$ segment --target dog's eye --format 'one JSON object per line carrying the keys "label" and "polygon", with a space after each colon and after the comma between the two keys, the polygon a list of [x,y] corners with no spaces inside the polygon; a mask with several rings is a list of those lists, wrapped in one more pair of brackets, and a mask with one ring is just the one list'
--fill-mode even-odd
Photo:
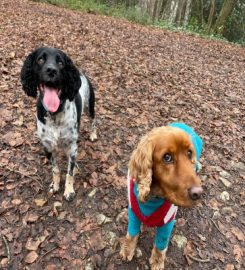
{"label": "dog's eye", "polygon": [[63,62],[59,61],[58,62],[58,66],[61,68],[65,67],[64,66]]}
{"label": "dog's eye", "polygon": [[167,153],[163,156],[163,161],[166,163],[172,163],[173,162],[173,158],[171,154]]}
{"label": "dog's eye", "polygon": [[188,150],[187,154],[189,159],[192,159],[192,150]]}
{"label": "dog's eye", "polygon": [[37,62],[39,62],[37,63],[41,65],[44,64],[45,60],[43,58],[39,58]]}

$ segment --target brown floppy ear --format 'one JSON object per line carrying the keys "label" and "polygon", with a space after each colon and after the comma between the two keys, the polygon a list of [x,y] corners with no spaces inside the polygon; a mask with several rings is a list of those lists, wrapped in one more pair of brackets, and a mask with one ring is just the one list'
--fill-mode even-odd
{"label": "brown floppy ear", "polygon": [[153,154],[153,143],[149,138],[147,135],[142,138],[137,147],[133,152],[129,162],[129,166],[130,176],[134,178],[138,185],[139,199],[141,202],[145,202],[150,192],[150,188],[152,181],[152,170],[153,160],[152,162]]}

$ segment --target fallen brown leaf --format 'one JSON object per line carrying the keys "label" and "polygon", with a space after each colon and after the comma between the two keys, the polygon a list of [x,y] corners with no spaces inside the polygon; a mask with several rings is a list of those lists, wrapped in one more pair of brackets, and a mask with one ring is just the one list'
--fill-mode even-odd
{"label": "fallen brown leaf", "polygon": [[24,119],[22,115],[17,119],[17,120],[12,123],[17,126],[22,126],[24,121]]}
{"label": "fallen brown leaf", "polygon": [[105,248],[106,244],[102,238],[101,234],[97,232],[93,234],[88,241],[92,250],[96,251],[96,252]]}
{"label": "fallen brown leaf", "polygon": [[9,259],[7,258],[3,258],[0,262],[0,266],[4,267],[7,266],[8,262],[9,264]]}
{"label": "fallen brown leaf", "polygon": [[231,230],[231,232],[235,235],[237,239],[241,241],[245,241],[245,237],[243,232],[237,227],[232,227]]}
{"label": "fallen brown leaf", "polygon": [[47,231],[45,231],[43,236],[38,237],[35,239],[29,238],[25,246],[26,249],[32,251],[36,251],[41,243],[44,242],[44,241],[49,234]]}
{"label": "fallen brown leaf", "polygon": [[45,198],[38,198],[34,200],[35,204],[39,207],[40,207],[44,206],[47,201],[47,199]]}
{"label": "fallen brown leaf", "polygon": [[219,260],[224,263],[225,261],[225,255],[221,252],[214,252],[213,257],[218,260]]}
{"label": "fallen brown leaf", "polygon": [[28,253],[24,260],[25,260],[26,263],[30,264],[34,262],[38,257],[38,254],[34,251],[30,251],[32,252]]}
{"label": "fallen brown leaf", "polygon": [[39,217],[36,213],[33,213],[29,214],[26,220],[27,222],[31,222],[31,223],[36,221],[40,218]]}
{"label": "fallen brown leaf", "polygon": [[178,218],[176,221],[176,226],[181,226],[179,227],[185,226],[186,222],[187,221],[183,218]]}
{"label": "fallen brown leaf", "polygon": [[12,119],[12,112],[10,110],[2,108],[0,108],[0,120],[5,121],[11,121]]}
{"label": "fallen brown leaf", "polygon": [[184,247],[183,254],[184,254],[186,259],[188,263],[188,265],[190,265],[194,262],[188,257],[188,255],[192,255],[196,252],[194,252],[195,248],[193,242],[191,241],[187,241],[186,245]]}
{"label": "fallen brown leaf", "polygon": [[22,203],[23,202],[19,199],[15,199],[11,201],[13,203],[11,204],[18,205]]}
{"label": "fallen brown leaf", "polygon": [[237,260],[238,264],[243,256],[243,252],[242,248],[238,245],[234,245],[233,249],[233,253],[235,256],[236,262]]}
{"label": "fallen brown leaf", "polygon": [[57,269],[57,265],[53,264],[48,264],[45,268],[44,270],[56,270]]}
{"label": "fallen brown leaf", "polygon": [[22,145],[24,142],[24,138],[20,137],[23,136],[19,133],[10,131],[11,132],[9,132],[3,136],[3,140],[4,142],[12,147],[16,147]]}
{"label": "fallen brown leaf", "polygon": [[225,266],[225,270],[234,270],[235,269],[234,265],[230,264],[228,264]]}

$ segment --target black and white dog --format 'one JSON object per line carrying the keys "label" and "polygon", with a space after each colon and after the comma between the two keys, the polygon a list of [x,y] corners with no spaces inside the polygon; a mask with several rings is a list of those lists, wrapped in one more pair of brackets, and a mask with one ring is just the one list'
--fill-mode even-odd
{"label": "black and white dog", "polygon": [[35,98],[38,97],[37,106],[37,133],[43,145],[47,157],[52,165],[53,178],[50,187],[50,193],[58,192],[60,183],[60,171],[55,158],[56,154],[60,148],[63,148],[69,160],[68,171],[66,177],[64,196],[68,201],[73,199],[75,195],[74,186],[74,168],[76,163],[77,147],[77,142],[79,131],[81,114],[86,111],[91,119],[92,127],[90,137],[92,141],[96,139],[95,113],[94,109],[95,103],[95,96],[93,88],[89,80],[85,75],[80,73],[71,60],[65,53],[58,49],[47,47],[40,47],[27,56],[21,71],[21,80],[24,91],[27,95]]}

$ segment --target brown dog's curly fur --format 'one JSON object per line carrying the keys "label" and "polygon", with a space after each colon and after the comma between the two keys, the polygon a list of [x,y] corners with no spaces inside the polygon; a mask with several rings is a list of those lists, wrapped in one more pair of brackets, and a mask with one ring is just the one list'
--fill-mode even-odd
{"label": "brown dog's curly fur", "polygon": [[164,266],[165,262],[167,248],[161,251],[154,247],[152,250],[151,256],[149,260],[151,266],[151,270],[164,270]]}
{"label": "brown dog's curly fur", "polygon": [[136,237],[132,237],[128,234],[127,234],[122,245],[123,245],[120,254],[124,261],[125,260],[131,261],[135,253],[135,250],[137,245],[138,237],[139,235],[134,236]]}
{"label": "brown dog's curly fur", "polygon": [[[171,203],[177,206],[193,206],[196,202],[190,197],[189,190],[193,187],[200,187],[201,183],[199,178],[196,173],[195,169],[196,161],[196,153],[190,137],[182,130],[175,127],[167,126],[155,128],[141,139],[138,145],[132,154],[129,164],[129,176],[134,178],[138,185],[139,199],[141,202],[145,202],[152,196],[157,196],[165,198]],[[128,234],[127,235],[121,249],[120,255],[125,259],[131,260],[134,254],[137,242],[138,236],[132,237]],[[163,270],[166,251],[167,249],[161,251],[154,247],[151,254],[150,263],[152,270]],[[164,159],[166,154],[171,156],[173,162],[166,162]]]}

